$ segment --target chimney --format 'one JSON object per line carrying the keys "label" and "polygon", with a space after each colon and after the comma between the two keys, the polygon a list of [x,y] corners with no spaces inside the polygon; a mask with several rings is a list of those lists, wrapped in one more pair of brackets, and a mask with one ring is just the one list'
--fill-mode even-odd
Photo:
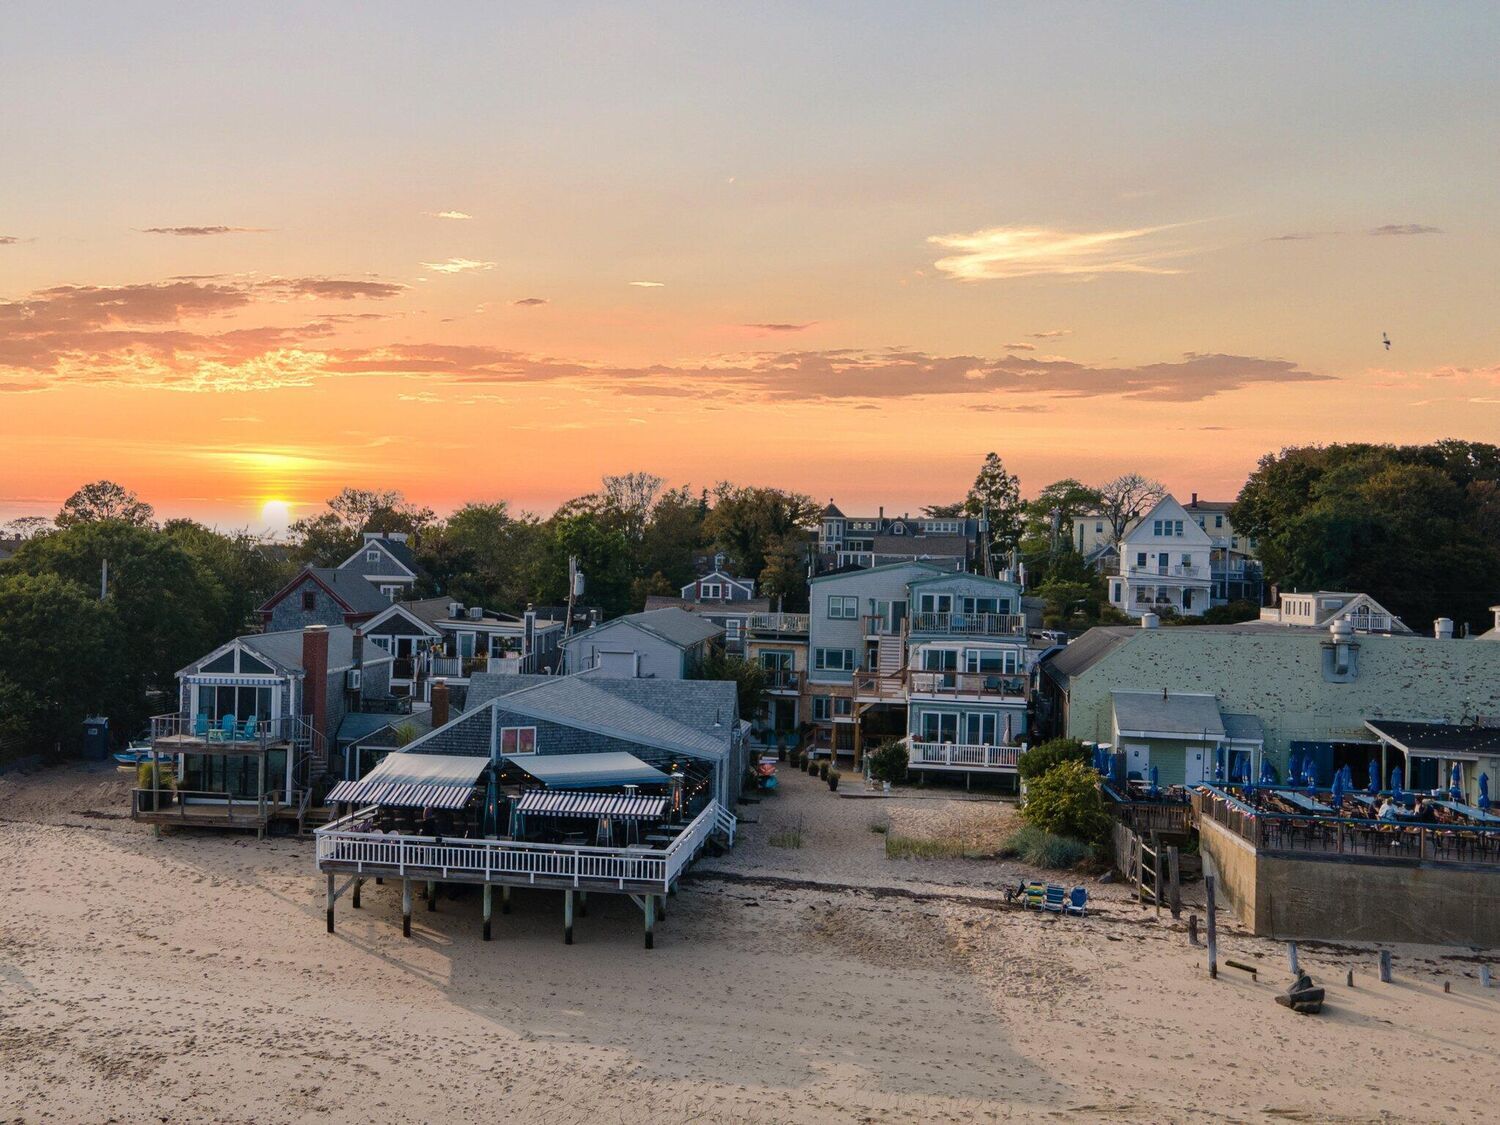
{"label": "chimney", "polygon": [[448,688],[446,682],[440,678],[432,682],[430,693],[431,715],[431,727],[435,730],[447,724],[449,720],[449,705]]}
{"label": "chimney", "polygon": [[400,543],[406,543],[409,538],[408,532],[394,531],[385,533],[383,537],[393,542]]}
{"label": "chimney", "polygon": [[1148,612],[1142,615],[1141,620],[1141,628],[1147,630],[1153,630],[1159,628],[1160,623],[1160,619],[1157,614]]}
{"label": "chimney", "polygon": [[365,636],[361,629],[356,628],[353,632],[352,641],[352,666],[357,669],[362,668],[364,652]]}
{"label": "chimney", "polygon": [[326,739],[332,732],[328,731],[328,699],[329,635],[326,625],[316,624],[304,627],[302,661],[304,673],[302,694],[303,713],[317,735]]}
{"label": "chimney", "polygon": [[1195,492],[1191,492],[1191,498],[1190,507],[1196,508],[1198,505],[1198,494]]}
{"label": "chimney", "polygon": [[1434,631],[1434,636],[1438,639],[1452,639],[1454,636],[1454,622],[1451,618],[1445,617],[1441,617],[1435,620]]}
{"label": "chimney", "polygon": [[523,656],[528,656],[532,653],[535,642],[535,634],[537,617],[534,604],[528,603],[523,616],[523,637],[522,652]]}
{"label": "chimney", "polygon": [[366,544],[380,540],[383,536],[382,532],[374,531],[364,531],[362,535],[363,542]]}

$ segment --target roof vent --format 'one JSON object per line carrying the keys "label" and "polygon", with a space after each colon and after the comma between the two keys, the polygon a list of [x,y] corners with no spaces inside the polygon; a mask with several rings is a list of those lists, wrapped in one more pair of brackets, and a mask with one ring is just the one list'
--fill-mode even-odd
{"label": "roof vent", "polygon": [[455,601],[450,601],[447,605],[447,611],[449,619],[461,617],[463,610],[463,603]]}
{"label": "roof vent", "polygon": [[467,614],[470,619],[480,619],[483,615],[483,608],[480,606],[474,606],[468,608]]}
{"label": "roof vent", "polygon": [[1452,639],[1454,635],[1454,622],[1451,618],[1441,617],[1435,620],[1434,631],[1434,636],[1439,639]]}

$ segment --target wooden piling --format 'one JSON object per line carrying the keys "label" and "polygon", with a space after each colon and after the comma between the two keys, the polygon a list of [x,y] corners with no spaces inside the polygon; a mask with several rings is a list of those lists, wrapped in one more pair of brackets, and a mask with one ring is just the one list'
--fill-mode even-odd
{"label": "wooden piling", "polygon": [[578,915],[581,917],[587,917],[587,891],[578,891]]}
{"label": "wooden piling", "polygon": [[1199,946],[1198,917],[1195,913],[1189,915],[1188,924],[1189,941],[1192,946]]}
{"label": "wooden piling", "polygon": [[1178,847],[1173,846],[1168,849],[1169,899],[1171,914],[1175,920],[1181,916],[1180,875],[1180,855]]}
{"label": "wooden piling", "polygon": [[1354,987],[1354,977],[1352,969],[1347,971],[1346,986],[1351,988]]}
{"label": "wooden piling", "polygon": [[437,881],[429,880],[426,884],[427,910],[430,912],[435,912],[437,908]]}
{"label": "wooden piling", "polygon": [[409,938],[411,934],[412,904],[412,895],[411,880],[407,878],[402,878],[402,892],[403,936]]}
{"label": "wooden piling", "polygon": [[493,884],[487,883],[483,887],[483,940],[487,942],[491,940],[492,907],[493,903]]}
{"label": "wooden piling", "polygon": [[644,946],[647,950],[654,948],[655,900],[655,896],[647,893],[644,897],[643,907],[644,911]]}
{"label": "wooden piling", "polygon": [[573,945],[574,890],[564,890],[564,940],[567,945]]}
{"label": "wooden piling", "polygon": [[353,883],[352,898],[352,907],[355,909],[361,909],[361,890],[364,879],[356,878]]}
{"label": "wooden piling", "polygon": [[1482,988],[1487,989],[1491,987],[1491,970],[1489,964],[1481,964],[1479,970],[1480,984]]}
{"label": "wooden piling", "polygon": [[1289,966],[1290,970],[1294,976],[1300,973],[1300,969],[1297,942],[1288,942],[1287,947]]}
{"label": "wooden piling", "polygon": [[502,914],[508,915],[511,910],[511,887],[508,885],[502,885],[502,903],[501,910]]}
{"label": "wooden piling", "polygon": [[334,907],[336,895],[335,890],[335,876],[331,871],[327,874],[326,895],[326,924],[328,934],[335,933],[334,914]]}
{"label": "wooden piling", "polygon": [[1215,877],[1208,874],[1205,878],[1205,887],[1207,903],[1207,944],[1209,971],[1211,979],[1216,979],[1218,970],[1217,957],[1216,922]]}
{"label": "wooden piling", "polygon": [[1392,979],[1391,960],[1391,954],[1389,950],[1381,950],[1379,964],[1379,978],[1382,983],[1391,983]]}
{"label": "wooden piling", "polygon": [[667,920],[666,896],[656,896],[658,900],[657,911],[657,919],[663,922]]}

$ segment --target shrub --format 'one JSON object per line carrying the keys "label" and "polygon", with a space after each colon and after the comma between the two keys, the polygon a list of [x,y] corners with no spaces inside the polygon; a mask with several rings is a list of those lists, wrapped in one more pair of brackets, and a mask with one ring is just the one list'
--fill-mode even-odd
{"label": "shrub", "polygon": [[1054,766],[1065,761],[1087,762],[1090,756],[1080,740],[1069,738],[1057,738],[1032,747],[1018,757],[1018,771],[1021,778],[1029,781],[1046,773]]}
{"label": "shrub", "polygon": [[1026,800],[1020,814],[1026,823],[1056,835],[1071,837],[1091,845],[1102,844],[1109,831],[1111,819],[1097,787],[1097,774],[1082,761],[1063,761],[1040,776],[1029,781]]}
{"label": "shrub", "polygon": [[781,831],[770,835],[767,842],[771,846],[784,848],[799,849],[803,846],[803,824],[800,819],[796,824]]}
{"label": "shrub", "polygon": [[828,778],[830,770],[830,765],[828,761],[821,761],[818,767],[818,775],[820,779],[826,781]]}
{"label": "shrub", "polygon": [[842,776],[841,772],[836,769],[830,769],[827,774],[825,779],[829,785],[830,790],[836,791]]}
{"label": "shrub", "polygon": [[890,741],[879,746],[869,753],[870,765],[870,775],[876,780],[893,783],[899,782],[905,779],[909,760],[907,748],[898,741]]}
{"label": "shrub", "polygon": [[1052,834],[1038,827],[1027,825],[1018,829],[1009,836],[1001,848],[1001,855],[1019,858],[1029,865],[1052,869],[1072,869],[1092,857],[1093,849],[1082,841]]}

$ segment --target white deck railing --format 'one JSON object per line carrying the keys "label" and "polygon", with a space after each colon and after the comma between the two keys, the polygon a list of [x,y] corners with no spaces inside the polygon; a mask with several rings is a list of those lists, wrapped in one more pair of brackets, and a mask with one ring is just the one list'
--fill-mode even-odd
{"label": "white deck railing", "polygon": [[539,879],[569,881],[575,886],[606,883],[670,887],[726,816],[732,827],[725,830],[732,842],[734,818],[715,801],[710,803],[664,850],[591,847],[479,839],[446,839],[365,831],[352,826],[368,824],[377,808],[366,808],[315,830],[318,869],[363,871],[367,868],[441,879],[457,874],[504,882],[523,877],[530,883]]}
{"label": "white deck railing", "polygon": [[1016,771],[1021,748],[1017,746],[1001,746],[918,741],[914,740],[910,743],[909,768],[927,767]]}

